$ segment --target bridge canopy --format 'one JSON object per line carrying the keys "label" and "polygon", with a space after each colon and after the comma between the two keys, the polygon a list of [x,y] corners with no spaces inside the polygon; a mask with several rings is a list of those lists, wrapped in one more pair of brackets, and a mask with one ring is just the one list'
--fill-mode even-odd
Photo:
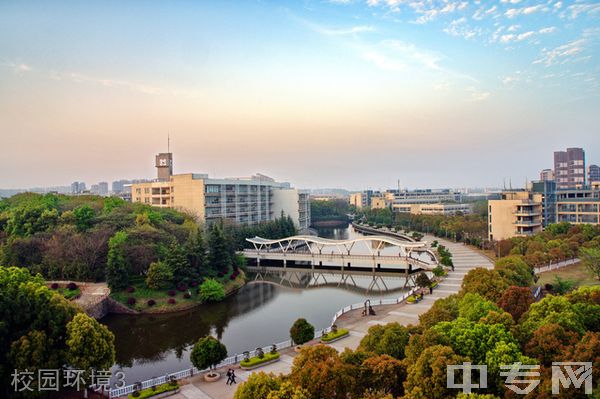
{"label": "bridge canopy", "polygon": [[252,243],[257,251],[277,249],[283,253],[295,251],[299,246],[306,246],[311,253],[315,250],[318,254],[328,247],[333,247],[340,253],[349,253],[357,243],[365,243],[372,256],[385,247],[394,246],[402,256],[406,256],[413,251],[427,251],[427,242],[409,242],[391,237],[382,235],[363,236],[344,240],[337,240],[308,235],[298,235],[277,239],[268,239],[257,236],[253,238],[246,238],[248,242]]}

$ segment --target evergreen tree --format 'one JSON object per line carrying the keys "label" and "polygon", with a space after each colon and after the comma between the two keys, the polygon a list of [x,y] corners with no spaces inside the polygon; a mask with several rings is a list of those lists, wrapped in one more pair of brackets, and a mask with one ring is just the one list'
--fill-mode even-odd
{"label": "evergreen tree", "polygon": [[209,241],[209,247],[210,251],[209,256],[209,262],[210,266],[213,271],[227,273],[232,262],[232,256],[227,238],[223,230],[223,227],[219,224],[214,224],[210,230]]}
{"label": "evergreen tree", "polygon": [[190,236],[188,243],[188,260],[192,269],[197,276],[199,276],[205,273],[208,267],[207,252],[206,246],[204,240],[202,229],[198,228],[196,232]]}
{"label": "evergreen tree", "polygon": [[120,290],[126,288],[129,284],[129,266],[125,258],[125,253],[124,246],[128,237],[127,233],[123,231],[118,231],[109,241],[109,248],[106,274],[108,286],[113,290]]}
{"label": "evergreen tree", "polygon": [[166,257],[164,261],[165,265],[173,272],[173,278],[176,283],[182,282],[186,282],[197,277],[197,274],[194,269],[190,264],[187,258],[186,253],[183,247],[174,241],[170,246]]}

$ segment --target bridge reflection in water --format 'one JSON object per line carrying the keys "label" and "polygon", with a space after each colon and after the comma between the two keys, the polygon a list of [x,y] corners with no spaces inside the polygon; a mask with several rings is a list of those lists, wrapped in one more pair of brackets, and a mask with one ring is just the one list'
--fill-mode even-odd
{"label": "bridge reflection in water", "polygon": [[295,236],[274,240],[257,237],[246,239],[253,245],[254,249],[246,249],[242,253],[248,260],[248,270],[254,272],[256,280],[267,281],[278,281],[280,285],[286,283],[291,286],[303,287],[333,285],[348,287],[358,287],[355,277],[369,277],[370,282],[366,288],[367,292],[376,289],[389,290],[384,279],[403,279],[403,288],[414,286],[416,274],[422,271],[430,271],[438,265],[437,257],[427,246],[427,242],[406,242],[391,237],[374,235],[345,240],[334,240],[311,236]]}

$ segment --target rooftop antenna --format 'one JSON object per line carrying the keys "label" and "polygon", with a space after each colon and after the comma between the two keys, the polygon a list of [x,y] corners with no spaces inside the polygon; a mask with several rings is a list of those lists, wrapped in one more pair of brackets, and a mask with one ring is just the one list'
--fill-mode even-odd
{"label": "rooftop antenna", "polygon": [[509,189],[512,190],[512,178],[509,178]]}
{"label": "rooftop antenna", "polygon": [[507,179],[503,178],[503,188],[506,192],[506,180]]}

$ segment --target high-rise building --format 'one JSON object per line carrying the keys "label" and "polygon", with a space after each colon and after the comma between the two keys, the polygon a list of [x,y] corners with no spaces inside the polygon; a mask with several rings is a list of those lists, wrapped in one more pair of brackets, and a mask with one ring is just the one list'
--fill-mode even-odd
{"label": "high-rise building", "polygon": [[123,180],[113,181],[112,184],[112,193],[115,194],[119,194],[125,191],[125,186],[130,184],[133,183],[129,180],[125,180],[121,179]]}
{"label": "high-rise building", "polygon": [[593,183],[594,182],[600,182],[600,166],[594,164],[589,166],[588,171],[588,180],[589,184]]}
{"label": "high-rise building", "polygon": [[567,148],[567,151],[558,151],[554,152],[554,177],[557,185],[557,189],[571,189],[581,187],[585,185],[586,178],[585,153],[582,148]]}
{"label": "high-rise building", "polygon": [[71,183],[71,194],[80,194],[85,192],[86,190],[86,186],[85,182],[76,182],[78,181]]}
{"label": "high-rise building", "polygon": [[540,173],[540,180],[543,181],[547,181],[554,180],[554,171],[551,169],[543,169]]}
{"label": "high-rise building", "polygon": [[108,185],[108,183],[106,182],[99,182],[98,185],[98,195],[103,196],[107,196],[109,192]]}
{"label": "high-rise building", "polygon": [[[245,178],[214,179],[205,174],[172,174],[172,169],[164,167],[172,161],[172,155],[159,154],[156,165],[158,178],[151,182],[133,183],[131,187],[132,202],[139,202],[159,207],[178,209],[192,213],[202,222],[209,224],[222,219],[227,219],[243,224],[255,224],[260,222],[274,220],[283,214],[292,218],[299,229],[307,229],[310,224],[310,206],[308,193],[292,188],[289,183],[280,183],[269,177],[259,174]],[[159,161],[166,158],[166,162]]]}

